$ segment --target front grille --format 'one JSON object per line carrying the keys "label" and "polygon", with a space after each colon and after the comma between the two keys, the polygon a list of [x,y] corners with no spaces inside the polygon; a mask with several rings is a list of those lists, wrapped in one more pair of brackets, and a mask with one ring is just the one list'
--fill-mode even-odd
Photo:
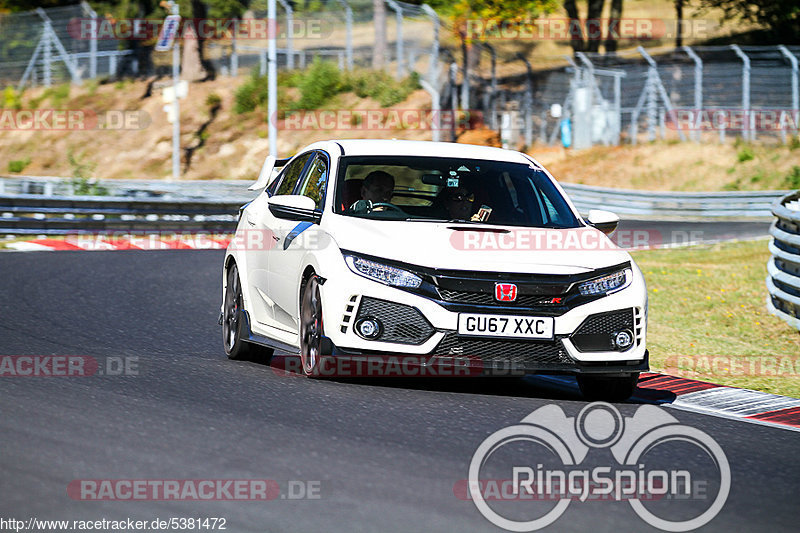
{"label": "front grille", "polygon": [[419,345],[423,343],[434,333],[434,329],[431,325],[415,307],[369,297],[362,297],[356,320],[365,317],[372,317],[378,319],[383,324],[383,332],[377,341]]}
{"label": "front grille", "polygon": [[587,318],[570,338],[577,349],[583,352],[602,351],[613,351],[617,348],[613,344],[612,334],[621,330],[628,329],[634,332],[633,308],[623,310],[591,315]]}
{"label": "front grille", "polygon": [[468,357],[476,357],[485,363],[493,363],[512,364],[527,367],[554,366],[570,365],[574,364],[567,354],[560,339],[545,342],[522,340],[494,339],[482,339],[460,336],[455,333],[447,333],[437,346],[433,354],[438,355],[462,355]]}
{"label": "front grille", "polygon": [[495,299],[493,293],[460,291],[456,290],[438,289],[442,299],[448,302],[478,305],[489,305],[509,307],[511,306],[524,307],[534,307],[552,299],[552,297],[543,298],[541,295],[518,295],[515,301],[511,302],[500,302]]}

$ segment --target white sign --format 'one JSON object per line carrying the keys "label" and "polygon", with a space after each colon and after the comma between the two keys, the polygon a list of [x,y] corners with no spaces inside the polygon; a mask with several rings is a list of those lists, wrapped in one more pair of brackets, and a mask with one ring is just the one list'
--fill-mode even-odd
{"label": "white sign", "polygon": [[155,47],[155,51],[168,51],[171,49],[180,24],[181,19],[180,15],[168,15],[165,19],[164,24],[162,28]]}

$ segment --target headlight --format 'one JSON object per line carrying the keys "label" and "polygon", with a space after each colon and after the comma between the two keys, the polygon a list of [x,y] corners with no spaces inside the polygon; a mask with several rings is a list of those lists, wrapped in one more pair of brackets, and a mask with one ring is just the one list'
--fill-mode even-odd
{"label": "headlight", "polygon": [[626,269],[595,279],[584,282],[579,285],[579,290],[582,295],[606,294],[620,290],[626,287],[630,282],[632,275],[631,269]]}
{"label": "headlight", "polygon": [[355,273],[368,278],[391,286],[409,288],[415,288],[419,287],[422,281],[420,277],[408,271],[355,256],[346,255],[345,261],[349,268]]}

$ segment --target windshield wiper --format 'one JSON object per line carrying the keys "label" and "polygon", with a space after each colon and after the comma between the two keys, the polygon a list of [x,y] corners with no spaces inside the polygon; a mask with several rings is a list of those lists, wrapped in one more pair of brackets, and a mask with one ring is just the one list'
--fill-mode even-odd
{"label": "windshield wiper", "polygon": [[449,220],[442,218],[405,218],[406,221],[432,222],[451,223],[479,224],[484,223],[480,221],[474,221],[462,219],[449,219]]}

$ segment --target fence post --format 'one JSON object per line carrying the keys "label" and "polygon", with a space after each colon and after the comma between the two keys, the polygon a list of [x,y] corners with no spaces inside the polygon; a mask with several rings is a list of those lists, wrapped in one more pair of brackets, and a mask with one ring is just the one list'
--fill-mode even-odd
{"label": "fence post", "polygon": [[429,81],[434,87],[438,87],[439,69],[439,43],[440,21],[437,13],[427,4],[422,4],[421,8],[431,19],[433,26],[433,40],[431,52],[431,56],[428,75]]}
{"label": "fence post", "polygon": [[614,145],[618,146],[620,143],[622,120],[621,113],[621,78],[623,77],[618,75],[614,77],[614,115],[616,121],[614,127]]}
{"label": "fence post", "polygon": [[523,98],[522,112],[524,113],[525,143],[526,147],[530,147],[532,144],[532,127],[533,129],[532,120],[533,88],[532,78],[533,79],[531,63],[521,54],[517,54],[518,59],[524,62],[526,66],[527,75],[525,92]]}
{"label": "fence post", "polygon": [[89,62],[89,78],[93,79],[97,77],[97,45],[98,23],[98,15],[85,0],[81,4],[84,11],[91,19],[91,35],[89,45],[90,49]]}
{"label": "fence post", "polygon": [[[798,58],[793,54],[783,45],[779,45],[778,47],[781,52],[790,62],[792,70],[791,85],[792,97],[793,123],[795,126],[795,132],[798,132],[798,122],[800,119],[800,100],[798,92]],[[781,123],[781,128],[783,132],[783,123]]]}
{"label": "fence post", "polygon": [[45,20],[43,24],[44,54],[43,65],[44,85],[47,87],[51,87],[52,83],[51,60],[52,49],[51,30],[51,24],[49,20]]}
{"label": "fence post", "polygon": [[265,75],[267,70],[267,51],[264,49],[259,49],[259,72],[261,76]]}
{"label": "fence post", "polygon": [[293,37],[293,9],[291,4],[286,0],[278,0],[281,4],[286,12],[287,24],[286,42],[287,49],[286,53],[287,57],[287,68],[291,70],[294,69],[294,60]]}
{"label": "fence post", "polygon": [[352,10],[346,0],[337,0],[340,5],[345,9],[346,37],[346,61],[348,70],[353,70],[353,55],[352,32]]}
{"label": "fence post", "polygon": [[742,106],[746,115],[745,128],[743,132],[743,136],[745,140],[754,140],[755,137],[754,132],[751,128],[752,124],[752,119],[750,107],[750,59],[741,49],[738,45],[734,44],[730,46],[743,62],[742,79]]}
{"label": "fence post", "polygon": [[696,116],[696,120],[690,135],[698,143],[701,138],[701,133],[700,129],[702,122],[703,92],[702,94],[703,72],[703,63],[700,57],[688,46],[684,46],[683,49],[687,54],[695,63],[694,74],[694,103]]}
{"label": "fence post", "polygon": [[396,58],[397,62],[396,77],[397,79],[401,79],[405,74],[403,55],[403,14],[401,6],[393,0],[385,0],[387,5],[393,10],[395,11],[397,32],[396,37]]}
{"label": "fence post", "polygon": [[[655,94],[658,93],[668,114],[672,117],[673,121],[677,122],[673,107],[659,76],[656,62],[642,46],[638,46],[637,50],[648,63],[650,66],[648,73],[648,83],[653,84],[647,88],[653,91],[653,97],[655,100]],[[677,129],[681,141],[685,141],[686,137],[682,129]],[[652,125],[651,140],[655,139],[655,127],[653,121]],[[653,118],[655,121],[655,102],[653,105]],[[648,117],[650,114],[650,109],[648,109]]]}
{"label": "fence post", "polygon": [[231,43],[232,47],[231,55],[230,60],[230,66],[231,76],[237,76],[238,72],[238,52],[237,47],[236,32],[234,31],[232,35]]}
{"label": "fence post", "polygon": [[450,65],[449,74],[451,93],[451,142],[456,142],[456,131],[455,127],[458,102],[458,92],[456,82],[458,68],[457,64],[454,60]]}
{"label": "fence post", "polygon": [[441,125],[441,120],[440,93],[434,86],[427,81],[420,79],[420,85],[431,95],[432,105],[433,122],[432,127],[432,141],[436,142],[440,141]]}

